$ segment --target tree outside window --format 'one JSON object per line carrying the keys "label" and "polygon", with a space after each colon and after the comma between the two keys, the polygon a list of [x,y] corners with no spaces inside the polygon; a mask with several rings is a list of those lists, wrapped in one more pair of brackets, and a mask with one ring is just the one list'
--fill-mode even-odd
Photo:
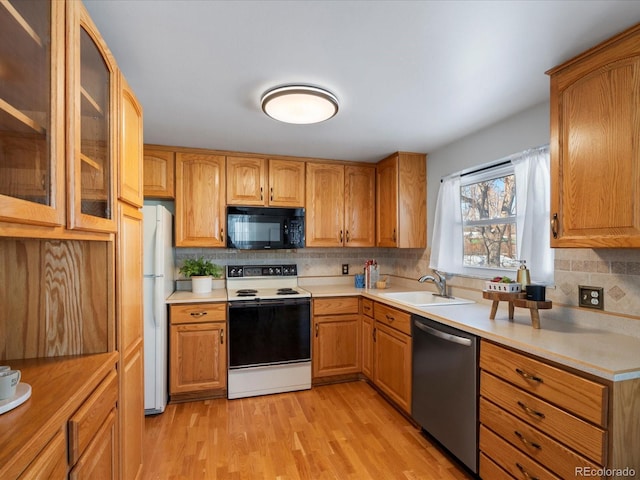
{"label": "tree outside window", "polygon": [[470,183],[461,185],[460,190],[463,230],[463,265],[467,267],[506,269],[517,268],[518,264],[516,257],[516,190],[514,173],[510,173],[496,178]]}

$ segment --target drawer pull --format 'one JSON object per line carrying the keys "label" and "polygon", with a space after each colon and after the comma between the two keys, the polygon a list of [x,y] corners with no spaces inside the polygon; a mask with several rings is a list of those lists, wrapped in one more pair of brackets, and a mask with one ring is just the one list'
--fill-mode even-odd
{"label": "drawer pull", "polygon": [[394,317],[387,314],[385,314],[386,319],[391,322],[395,320],[395,318]]}
{"label": "drawer pull", "polygon": [[531,475],[520,463],[516,463],[516,465],[518,468],[520,470],[527,480],[539,480],[539,478]]}
{"label": "drawer pull", "polygon": [[528,373],[524,371],[519,368],[516,368],[515,371],[526,380],[534,381],[539,383],[543,383],[543,379],[534,375]]}
{"label": "drawer pull", "polygon": [[536,449],[541,450],[541,446],[537,443],[530,441],[523,436],[520,432],[516,430],[514,433],[522,442],[524,444],[527,446],[530,446]]}
{"label": "drawer pull", "polygon": [[518,400],[517,404],[527,413],[532,416],[535,416],[541,419],[545,419],[545,414],[544,414],[533,409],[529,407],[522,402]]}
{"label": "drawer pull", "polygon": [[198,318],[207,315],[207,312],[205,311],[203,312],[193,312],[189,314],[193,317],[194,317]]}

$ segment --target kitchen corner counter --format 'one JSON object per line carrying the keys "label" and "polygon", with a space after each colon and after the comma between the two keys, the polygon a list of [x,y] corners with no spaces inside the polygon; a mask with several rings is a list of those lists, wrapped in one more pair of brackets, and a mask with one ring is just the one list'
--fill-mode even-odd
{"label": "kitchen corner counter", "polygon": [[302,287],[311,292],[312,297],[349,296],[358,295],[393,306],[413,314],[420,315],[473,334],[485,339],[541,357],[609,381],[621,381],[640,378],[640,337],[611,332],[604,329],[572,322],[567,322],[541,315],[541,329],[534,329],[531,325],[529,310],[516,307],[514,320],[509,320],[506,307],[499,308],[495,320],[489,320],[491,302],[478,301],[474,304],[418,307],[381,296],[380,293],[412,290],[408,288],[392,288],[384,290],[370,289],[355,289],[352,284],[337,283],[332,285],[306,285]]}
{"label": "kitchen corner counter", "polygon": [[200,294],[194,293],[191,291],[176,291],[166,299],[166,304],[195,303],[226,302],[227,298],[227,290],[224,288],[217,288],[208,293]]}

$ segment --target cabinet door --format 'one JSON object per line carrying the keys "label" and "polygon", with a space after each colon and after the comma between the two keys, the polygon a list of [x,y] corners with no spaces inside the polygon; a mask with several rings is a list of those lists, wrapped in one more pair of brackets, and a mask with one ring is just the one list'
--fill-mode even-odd
{"label": "cabinet door", "polygon": [[552,247],[640,247],[640,106],[640,27],[625,36],[551,74],[551,185]]}
{"label": "cabinet door", "polygon": [[378,163],[377,168],[376,197],[376,211],[377,217],[376,244],[380,247],[397,247],[398,205],[398,157],[396,155]]}
{"label": "cabinet door", "polygon": [[138,207],[142,207],[143,201],[143,115],[142,108],[124,76],[120,73],[120,153],[118,175],[118,198]]}
{"label": "cabinet door", "polygon": [[400,407],[407,412],[411,414],[411,353],[412,341],[411,337],[385,325],[375,322],[374,368],[374,383]]}
{"label": "cabinet door", "polygon": [[0,220],[21,223],[47,225],[65,225],[65,169],[64,154],[65,150],[64,87],[64,2],[27,2],[12,0],[0,3],[0,65],[4,65],[0,87]]}
{"label": "cabinet door", "polygon": [[67,136],[68,164],[68,210],[67,227],[74,229],[114,232],[116,228],[114,205],[114,161],[117,142],[116,118],[118,93],[117,86],[117,68],[116,63],[81,2],[67,2],[67,19],[69,23],[67,39],[67,104],[68,126]]}
{"label": "cabinet door", "polygon": [[307,163],[306,188],[306,247],[338,247],[343,246],[344,236],[344,166],[335,164]]}
{"label": "cabinet door", "polygon": [[375,168],[366,166],[345,166],[345,206],[344,210],[345,224],[345,232],[344,245],[348,247],[375,247]]}
{"label": "cabinet door", "polygon": [[361,315],[362,323],[362,373],[371,380],[373,377],[373,335],[374,323],[373,318],[366,315]]}
{"label": "cabinet door", "polygon": [[170,151],[144,147],[144,198],[162,198],[171,199],[175,198],[175,153]]}
{"label": "cabinet door", "polygon": [[234,205],[247,205],[262,206],[266,205],[266,159],[262,158],[253,158],[228,156],[226,160],[227,164],[226,178],[227,186],[227,204]]}
{"label": "cabinet door", "polygon": [[120,402],[119,406],[120,420],[120,478],[134,480],[141,477],[143,458],[144,426],[144,381],[143,358],[143,347],[141,341],[127,358],[123,359],[123,365],[120,371]]}
{"label": "cabinet door", "polygon": [[269,180],[268,205],[276,207],[305,207],[305,161],[281,160],[269,159]]}
{"label": "cabinet door", "polygon": [[172,325],[170,336],[170,395],[195,392],[207,390],[222,389],[226,387],[226,352],[225,323],[221,322],[209,323]]}
{"label": "cabinet door", "polygon": [[360,321],[358,314],[345,315],[323,316],[314,318],[314,332],[312,365],[313,377],[319,377],[355,373],[360,373],[361,356]]}
{"label": "cabinet door", "polygon": [[117,269],[116,273],[118,317],[118,349],[120,353],[119,398],[120,422],[120,438],[121,478],[136,479],[140,473],[142,465],[142,447],[144,428],[144,410],[143,335],[142,248],[143,234],[142,213],[136,208],[119,201],[118,208],[119,224],[117,238]]}
{"label": "cabinet door", "polygon": [[226,243],[225,232],[226,210],[225,169],[225,157],[207,154],[200,154],[178,153],[176,160],[176,217],[175,222],[176,246],[183,247],[224,247]]}

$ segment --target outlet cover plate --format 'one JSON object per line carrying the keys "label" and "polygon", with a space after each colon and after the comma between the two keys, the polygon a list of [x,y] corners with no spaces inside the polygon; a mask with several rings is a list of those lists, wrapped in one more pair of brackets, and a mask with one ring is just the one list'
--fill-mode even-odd
{"label": "outlet cover plate", "polygon": [[604,310],[604,301],[603,288],[599,287],[587,286],[579,285],[579,299],[578,303],[580,307],[591,308],[595,309]]}

